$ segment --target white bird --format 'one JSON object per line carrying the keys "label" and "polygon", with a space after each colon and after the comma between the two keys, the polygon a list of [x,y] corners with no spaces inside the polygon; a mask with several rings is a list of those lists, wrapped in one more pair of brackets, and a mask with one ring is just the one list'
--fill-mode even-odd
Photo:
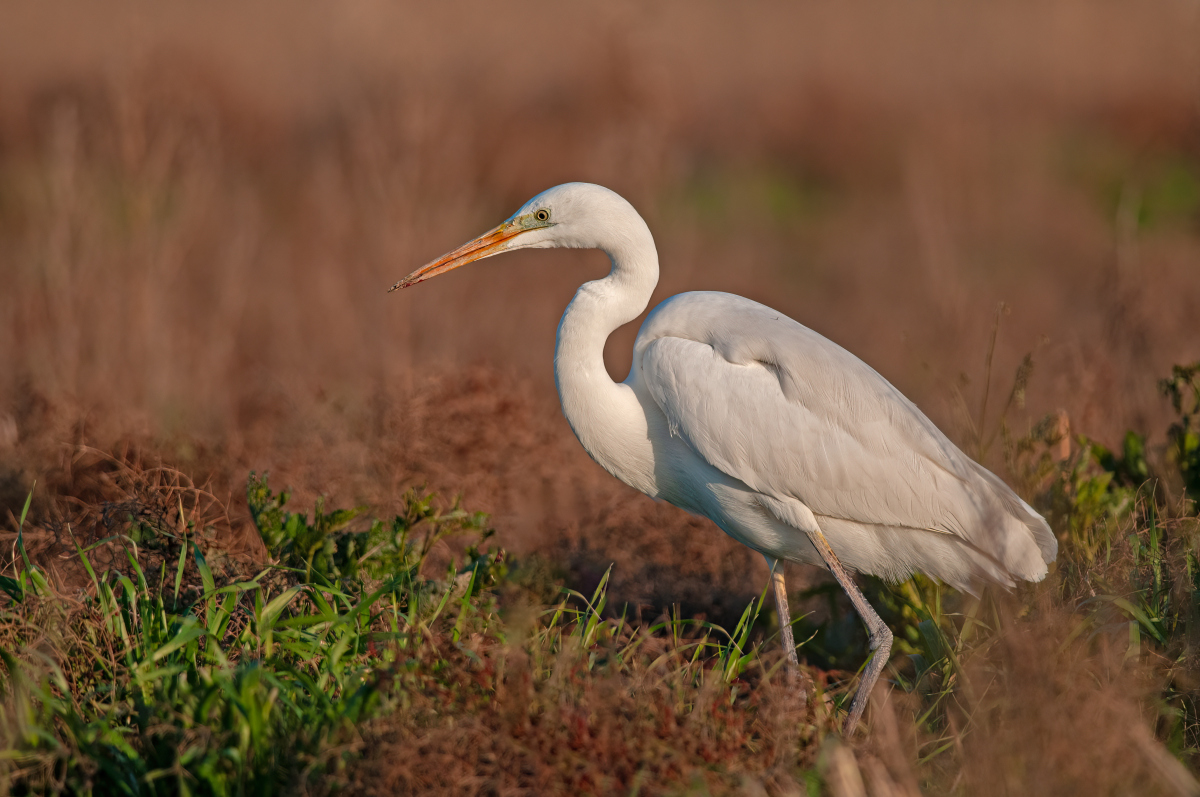
{"label": "white bird", "polygon": [[708,518],[728,534],[763,555],[769,567],[790,674],[798,669],[781,561],[826,566],[867,625],[873,656],[863,675],[845,726],[847,734],[855,729],[871,691],[889,657],[893,635],[856,586],[849,570],[897,581],[918,571],[970,592],[982,578],[1012,587],[1016,580],[1040,581],[1057,554],[1057,541],[1044,520],[997,477],[964,454],[905,396],[855,355],[781,313],[740,296],[718,292],[688,292],[669,298],[651,312],[637,335],[629,377],[619,384],[610,379],[602,358],[607,336],[643,312],[659,279],[658,254],[649,228],[629,202],[609,189],[588,183],[567,183],[538,194],[500,226],[411,273],[390,289],[407,287],[477,260],[517,249],[566,247],[604,250],[612,264],[608,276],[580,286],[557,327],[555,377],[564,415],[587,453],[612,475],[642,492]]}

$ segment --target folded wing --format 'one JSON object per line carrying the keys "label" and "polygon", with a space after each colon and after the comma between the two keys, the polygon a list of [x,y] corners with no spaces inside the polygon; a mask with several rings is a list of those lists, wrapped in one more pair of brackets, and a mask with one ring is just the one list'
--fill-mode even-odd
{"label": "folded wing", "polygon": [[1040,580],[1057,551],[1057,543],[1043,519],[998,479],[955,447],[920,410],[874,370],[841,347],[772,309],[729,293],[689,293],[665,302],[646,320],[635,347],[635,373],[667,417],[671,430],[711,465],[770,498],[803,502],[824,525],[852,524],[887,535],[901,533],[950,537],[998,567],[979,567],[995,580]]}

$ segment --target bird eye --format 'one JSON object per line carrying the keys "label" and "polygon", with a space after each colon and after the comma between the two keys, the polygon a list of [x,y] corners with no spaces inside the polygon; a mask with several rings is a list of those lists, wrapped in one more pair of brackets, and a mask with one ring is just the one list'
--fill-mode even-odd
{"label": "bird eye", "polygon": [[542,222],[546,222],[550,218],[550,214],[549,210],[543,208],[535,212],[534,216],[537,221]]}

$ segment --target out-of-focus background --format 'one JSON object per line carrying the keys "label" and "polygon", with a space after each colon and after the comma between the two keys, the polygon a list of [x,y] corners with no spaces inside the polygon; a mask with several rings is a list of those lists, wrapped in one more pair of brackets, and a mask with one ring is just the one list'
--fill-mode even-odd
{"label": "out-of-focus background", "polygon": [[[70,520],[72,504],[52,499],[56,486],[97,477],[98,450],[167,463],[189,473],[229,507],[220,524],[232,550],[257,551],[242,495],[248,471],[267,471],[304,506],[317,495],[386,512],[417,483],[491,514],[499,543],[519,556],[538,552],[579,585],[592,584],[615,561],[610,601],[735,619],[767,574],[761,561],[708,524],[628,490],[587,459],[559,413],[550,369],[556,321],[578,285],[607,269],[599,252],[538,251],[505,255],[395,295],[385,289],[400,276],[501,221],[537,191],[567,180],[599,182],[626,196],[649,221],[663,262],[655,301],[687,289],[728,290],[774,306],[854,352],[895,384],[969,452],[1004,474],[1000,426],[1019,436],[1054,412],[1074,430],[1117,446],[1126,428],[1161,435],[1172,413],[1155,380],[1200,356],[1200,11],[1196,2],[916,3],[409,4],[6,4],[0,17],[0,514],[17,513],[36,479],[35,509]],[[605,353],[614,378],[628,367],[637,322],[615,333]]]}
{"label": "out-of-focus background", "polygon": [[[396,278],[500,221],[535,192],[568,179],[601,182],[631,199],[655,232],[664,275],[654,301],[687,289],[729,290],[772,305],[856,353],[895,384],[973,455],[997,308],[1003,305],[990,371],[992,426],[1024,354],[1035,362],[1015,427],[1064,409],[1073,428],[1112,443],[1128,428],[1163,430],[1168,407],[1153,385],[1174,364],[1200,354],[1200,16],[1195,3],[904,4],[610,4],[593,8],[536,2],[503,10],[471,2],[405,7],[363,4],[219,4],[202,8],[19,4],[5,8],[0,29],[0,385],[0,503],[18,509],[32,480],[73,442],[105,448],[130,439],[238,494],[247,470],[269,470],[276,484],[386,508],[408,484],[421,483],[493,514],[503,544],[517,551],[539,550],[578,570],[616,568],[622,598],[702,606],[715,593],[756,593],[765,567],[711,527],[623,488],[587,459],[558,412],[550,368],[556,321],[578,284],[605,272],[601,253],[513,253],[396,295],[384,291]],[[606,353],[615,378],[627,371],[636,322],[614,334]]]}

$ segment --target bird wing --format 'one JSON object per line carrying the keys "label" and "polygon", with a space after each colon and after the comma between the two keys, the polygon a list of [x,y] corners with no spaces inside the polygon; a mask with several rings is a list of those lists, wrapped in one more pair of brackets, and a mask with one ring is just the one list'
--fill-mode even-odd
{"label": "bird wing", "polygon": [[641,381],[667,418],[670,429],[712,466],[770,497],[799,500],[816,515],[873,526],[898,527],[953,535],[992,555],[1009,559],[1007,540],[997,546],[997,523],[1011,525],[1037,543],[1046,562],[1053,560],[1057,546],[1044,521],[1002,483],[955,447],[923,413],[880,375],[849,352],[777,311],[730,293],[688,293],[663,303],[645,322],[635,347],[635,378]]}

